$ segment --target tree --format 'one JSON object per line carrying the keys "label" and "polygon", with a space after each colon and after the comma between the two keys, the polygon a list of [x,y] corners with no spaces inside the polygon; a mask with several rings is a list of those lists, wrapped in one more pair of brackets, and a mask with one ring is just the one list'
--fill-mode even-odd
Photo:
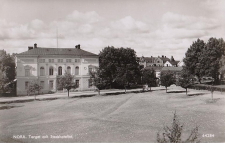
{"label": "tree", "polygon": [[110,86],[110,88],[111,88],[114,81],[115,81],[116,73],[116,69],[118,65],[117,66],[118,62],[118,58],[117,55],[119,54],[117,49],[112,46],[113,47],[107,47],[102,50],[99,55],[99,68],[102,72],[102,77],[107,83],[105,84]]}
{"label": "tree", "polygon": [[131,82],[132,83],[135,83],[140,74],[139,65],[139,64],[137,60],[136,52],[132,49],[128,48],[122,48],[106,47],[100,52],[99,57],[99,68],[101,71],[101,77],[106,83],[106,85],[108,85],[111,87],[115,87],[119,86],[120,87],[124,87],[126,91],[126,86],[129,86]]}
{"label": "tree", "polygon": [[41,87],[37,82],[37,81],[33,81],[29,84],[28,93],[34,93],[35,97],[36,100],[36,91],[37,91],[39,95],[39,91],[44,87]]}
{"label": "tree", "polygon": [[204,73],[204,65],[205,67],[204,63],[201,62],[203,61],[202,58],[203,51],[206,47],[206,45],[204,41],[199,39],[196,40],[198,41],[193,42],[193,43],[190,47],[185,54],[184,62],[186,69],[189,73],[194,75],[198,77],[199,80],[202,76],[206,75]]}
{"label": "tree", "polygon": [[155,86],[156,82],[156,79],[155,70],[153,69],[144,69],[142,72],[142,76],[143,74],[142,79],[143,83],[147,84],[150,88],[150,91],[152,86]]}
{"label": "tree", "polygon": [[220,65],[220,61],[222,57],[225,53],[224,54],[225,48],[225,43],[221,37],[221,39],[211,38],[207,41],[206,47],[202,52],[202,57],[200,62],[204,65],[203,69],[205,76],[210,76],[214,78],[215,82],[219,82],[219,71],[221,67]]}
{"label": "tree", "polygon": [[192,129],[190,134],[186,140],[184,141],[182,140],[182,136],[183,126],[179,121],[178,117],[177,116],[175,111],[174,115],[172,125],[171,127],[165,126],[164,128],[164,132],[163,132],[161,137],[159,133],[157,133],[157,142],[160,143],[198,143],[201,141],[199,140],[198,139],[198,126],[197,126],[193,129]]}
{"label": "tree", "polygon": [[4,93],[5,91],[5,85],[14,80],[16,75],[15,68],[15,60],[13,56],[11,56],[8,54],[3,50],[4,51],[0,51],[0,91],[1,89]]}
{"label": "tree", "polygon": [[221,68],[220,61],[222,57],[222,55],[225,55],[225,43],[223,39],[222,38],[218,39],[214,38],[210,38],[207,43],[207,44],[202,40],[198,39],[197,41],[193,43],[187,51],[185,55],[184,62],[185,66],[189,73],[194,75],[197,76],[200,82],[201,77],[206,76],[210,76],[214,78],[217,83],[219,80],[219,73]]}
{"label": "tree", "polygon": [[222,56],[220,62],[220,70],[219,68],[220,75],[220,77],[221,75],[220,80],[224,78],[223,77],[225,73],[225,56]]}
{"label": "tree", "polygon": [[61,76],[58,77],[58,85],[57,83],[58,88],[61,87],[65,88],[66,90],[67,88],[68,96],[69,98],[69,93],[70,89],[75,88],[76,88],[79,86],[75,84],[74,80],[74,76],[73,76],[69,73],[65,72],[65,74]]}
{"label": "tree", "polygon": [[187,94],[187,88],[188,88],[192,85],[194,81],[193,80],[194,76],[192,75],[184,68],[181,72],[181,74],[179,78],[179,84],[181,87],[186,89],[186,96]]}
{"label": "tree", "polygon": [[100,94],[100,90],[105,86],[106,82],[107,81],[105,81],[101,78],[101,74],[102,74],[101,70],[97,69],[95,70],[97,71],[90,71],[90,79],[93,83],[93,85],[97,88],[98,94],[99,96]]}
{"label": "tree", "polygon": [[173,84],[175,83],[175,79],[174,74],[170,71],[162,71],[160,75],[160,79],[162,87],[163,86],[165,86],[166,90],[166,94],[167,92],[167,87],[168,87]]}

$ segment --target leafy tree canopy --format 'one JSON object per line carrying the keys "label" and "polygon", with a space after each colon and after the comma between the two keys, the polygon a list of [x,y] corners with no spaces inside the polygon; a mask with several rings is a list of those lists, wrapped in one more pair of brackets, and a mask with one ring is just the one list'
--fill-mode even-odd
{"label": "leafy tree canopy", "polygon": [[12,55],[6,53],[3,49],[1,52],[0,50],[0,89],[3,90],[4,86],[8,83],[14,80],[16,75],[15,68],[15,61],[14,56],[10,56]]}
{"label": "leafy tree canopy", "polygon": [[99,64],[100,64],[99,68],[101,71],[101,78],[104,79],[105,82],[112,87],[112,86],[121,85],[119,86],[129,85],[129,83],[131,83],[135,82],[138,76],[140,75],[139,64],[137,60],[136,53],[133,49],[127,48],[122,48],[106,47],[100,52],[99,57]]}
{"label": "leafy tree canopy", "polygon": [[187,88],[188,88],[192,85],[194,84],[193,77],[194,79],[194,76],[190,74],[186,69],[185,71],[185,67],[181,72],[179,79],[179,84],[181,87],[186,89],[186,95],[187,93]]}
{"label": "leafy tree canopy", "polygon": [[203,72],[205,76],[209,76],[213,77],[217,82],[218,79],[219,71],[221,67],[220,65],[220,61],[222,57],[223,54],[224,56],[225,46],[225,41],[224,43],[223,39],[210,38],[207,43],[206,46],[206,47],[203,51],[203,52],[200,63],[201,62],[204,66],[203,67]]}
{"label": "leafy tree canopy", "polygon": [[167,91],[167,87],[168,87],[175,83],[176,82],[175,77],[173,72],[169,71],[162,71],[160,75],[160,77],[161,85],[166,87],[166,93]]}
{"label": "leafy tree canopy", "polygon": [[94,70],[96,71],[90,71],[90,79],[95,87],[99,90],[103,89],[105,86],[107,81],[106,81],[100,77],[102,77],[102,71],[99,69]]}
{"label": "leafy tree canopy", "polygon": [[221,70],[221,66],[220,61],[222,57],[222,55],[225,55],[225,43],[223,39],[222,38],[218,39],[214,38],[210,38],[206,44],[203,40],[198,39],[193,43],[187,51],[185,55],[184,62],[186,69],[189,73],[194,75],[198,77],[199,79],[204,76],[211,76],[216,80],[214,81],[218,81],[219,73],[220,68]]}
{"label": "leafy tree canopy", "polygon": [[154,86],[155,86],[156,82],[155,84],[156,81],[156,79],[155,70],[153,69],[144,69],[142,72],[142,76],[143,74],[142,79],[143,83],[149,84],[147,85],[151,87]]}
{"label": "leafy tree canopy", "polygon": [[65,72],[65,74],[61,76],[58,77],[58,82],[57,86],[59,87],[63,87],[63,88],[67,89],[68,93],[68,98],[69,96],[69,90],[72,88],[77,88],[77,86],[74,81],[74,76],[73,76],[69,73]]}
{"label": "leafy tree canopy", "polygon": [[204,65],[200,62],[202,61],[201,59],[203,52],[203,51],[206,47],[206,45],[204,41],[199,39],[196,40],[198,41],[193,42],[193,43],[190,47],[185,54],[185,56],[184,60],[183,60],[187,70],[191,73],[195,75],[199,78],[202,76],[204,76],[204,74],[201,74],[205,71],[203,69]]}

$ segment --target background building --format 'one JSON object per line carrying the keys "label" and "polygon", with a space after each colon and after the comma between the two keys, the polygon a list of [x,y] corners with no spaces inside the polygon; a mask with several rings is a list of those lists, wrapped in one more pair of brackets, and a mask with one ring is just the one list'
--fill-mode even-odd
{"label": "background building", "polygon": [[39,83],[43,88],[39,93],[47,93],[51,91],[57,91],[57,76],[60,76],[67,72],[75,76],[74,82],[79,86],[78,90],[92,90],[93,88],[89,82],[89,71],[94,69],[94,68],[99,66],[98,55],[91,53],[81,49],[79,44],[74,48],[45,48],[37,47],[37,44],[34,44],[34,47],[28,47],[28,51],[21,53],[16,55],[17,79],[17,95],[26,95],[30,82],[35,81]]}
{"label": "background building", "polygon": [[151,66],[149,67],[157,67],[155,66],[162,67],[171,67],[169,66],[177,67],[179,62],[179,61],[174,60],[173,56],[170,57],[172,58],[165,57],[167,56],[162,55],[160,58],[160,56],[156,57],[150,56],[152,57],[145,57],[143,56],[139,58],[139,64],[142,65],[143,68]]}

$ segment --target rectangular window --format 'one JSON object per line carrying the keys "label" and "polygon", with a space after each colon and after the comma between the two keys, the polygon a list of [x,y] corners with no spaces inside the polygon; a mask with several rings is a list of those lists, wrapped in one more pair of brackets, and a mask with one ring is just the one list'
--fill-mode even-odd
{"label": "rectangular window", "polygon": [[63,63],[63,59],[58,59],[58,63]]}
{"label": "rectangular window", "polygon": [[44,86],[44,81],[40,81],[40,85],[43,90],[44,88],[45,84]]}
{"label": "rectangular window", "polygon": [[25,76],[30,76],[30,69],[25,69]]}
{"label": "rectangular window", "polygon": [[52,90],[53,88],[53,80],[49,81],[49,89]]}
{"label": "rectangular window", "polygon": [[49,59],[49,63],[54,63],[54,59]]}
{"label": "rectangular window", "polygon": [[45,63],[45,59],[39,59],[40,64],[41,63]]}
{"label": "rectangular window", "polygon": [[80,62],[80,59],[75,59],[75,62],[78,63]]}
{"label": "rectangular window", "polygon": [[29,82],[27,80],[25,83],[25,90],[28,90],[29,86]]}
{"label": "rectangular window", "polygon": [[79,80],[76,80],[75,82],[77,89],[79,86]]}
{"label": "rectangular window", "polygon": [[92,79],[88,79],[88,87],[90,88],[92,85],[93,84]]}
{"label": "rectangular window", "polygon": [[66,59],[66,62],[69,63],[71,62],[71,59]]}

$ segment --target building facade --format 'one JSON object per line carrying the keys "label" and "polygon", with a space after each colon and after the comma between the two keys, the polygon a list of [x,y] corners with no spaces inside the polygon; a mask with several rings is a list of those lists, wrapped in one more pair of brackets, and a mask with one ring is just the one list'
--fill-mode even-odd
{"label": "building facade", "polygon": [[167,67],[171,66],[176,67],[178,66],[179,61],[175,61],[172,55],[171,58],[165,57],[167,56],[162,55],[160,58],[160,56],[156,57],[150,56],[152,57],[145,57],[143,56],[139,58],[139,63],[143,68],[148,67]]}
{"label": "building facade", "polygon": [[95,88],[92,85],[89,80],[90,76],[89,72],[93,70],[94,68],[99,66],[99,62],[98,55],[82,50],[78,44],[75,48],[45,48],[37,47],[37,44],[34,44],[34,47],[28,47],[28,51],[21,53],[16,55],[17,89],[17,95],[27,95],[28,93],[29,84],[34,81],[39,84],[42,88],[39,93],[46,93],[53,92],[57,91],[57,77],[62,75],[67,72],[74,76],[74,82],[79,86],[76,90],[91,90]]}

